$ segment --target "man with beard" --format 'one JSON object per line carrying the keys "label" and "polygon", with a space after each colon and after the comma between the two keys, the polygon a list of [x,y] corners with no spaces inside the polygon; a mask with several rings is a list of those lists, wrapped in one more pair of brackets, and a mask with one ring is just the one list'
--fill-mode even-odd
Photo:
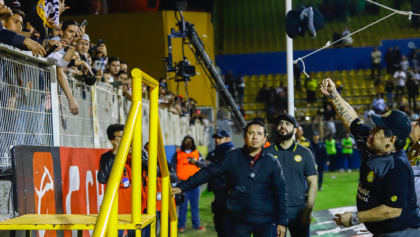
{"label": "man with beard", "polygon": [[287,203],[288,201],[288,215],[289,219],[288,226],[292,237],[300,237],[309,236],[309,227],[311,222],[312,214],[317,192],[317,183],[318,175],[313,154],[309,149],[295,142],[293,138],[297,130],[298,125],[294,117],[288,114],[279,115],[277,122],[277,130],[278,142],[270,147],[266,148],[267,153],[271,154],[278,159],[283,169],[285,179],[288,192]]}
{"label": "man with beard", "polygon": [[[218,237],[229,237],[230,222],[227,213],[226,200],[228,195],[228,191],[225,177],[223,177],[214,179],[209,181],[208,186],[208,192],[214,192],[215,199],[212,204],[212,211],[214,215],[213,219],[214,221],[215,228],[218,234]],[[220,161],[224,157],[226,152],[234,149],[234,145],[231,139],[229,132],[225,130],[220,130],[211,137],[215,139],[216,148],[214,150],[210,151],[206,159],[208,164],[214,164]]]}
{"label": "man with beard", "polygon": [[357,138],[357,147],[363,159],[360,169],[359,186],[357,192],[357,212],[346,212],[342,214],[336,214],[334,220],[338,226],[349,227],[363,223],[374,236],[387,237],[409,237],[420,236],[420,219],[414,183],[414,175],[404,149],[407,139],[412,132],[413,128],[409,118],[405,113],[397,110],[391,110],[381,116],[372,113],[372,120],[376,125],[373,129],[365,125],[360,119],[355,111],[337,92],[334,82],[329,78],[323,80],[319,88],[334,106],[340,119],[348,130]]}

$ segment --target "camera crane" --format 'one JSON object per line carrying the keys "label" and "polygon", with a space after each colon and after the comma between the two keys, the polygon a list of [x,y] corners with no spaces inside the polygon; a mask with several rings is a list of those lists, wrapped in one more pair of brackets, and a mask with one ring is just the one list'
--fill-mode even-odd
{"label": "camera crane", "polygon": [[[182,38],[182,47],[185,43],[185,39],[188,39],[188,43],[189,47],[195,56],[200,65],[216,90],[225,103],[237,122],[243,127],[245,127],[246,123],[239,110],[238,107],[228,91],[209,56],[204,49],[204,44],[198,36],[198,34],[193,24],[185,21],[181,10],[175,12],[175,17],[179,22],[175,25],[179,27],[179,31],[175,31],[173,27],[170,34],[168,34],[168,57],[164,58],[166,65],[166,72],[176,72],[176,82],[185,82],[186,86],[191,79],[189,78],[196,75],[195,66],[191,66],[187,59],[183,54],[183,60],[174,65],[173,66],[172,45],[172,38]],[[178,19],[177,12],[180,12],[181,19]]]}

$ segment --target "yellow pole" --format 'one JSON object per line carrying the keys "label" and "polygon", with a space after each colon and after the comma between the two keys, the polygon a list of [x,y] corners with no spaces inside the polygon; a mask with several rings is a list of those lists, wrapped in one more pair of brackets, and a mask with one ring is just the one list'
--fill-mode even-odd
{"label": "yellow pole", "polygon": [[107,232],[107,236],[110,237],[118,236],[118,193],[117,193],[112,209],[111,215],[110,218],[108,230]]}
{"label": "yellow pole", "polygon": [[161,209],[161,215],[160,219],[161,223],[161,237],[168,237],[169,217],[169,198],[170,178],[171,177],[167,176],[166,177],[162,177],[162,190]]}
{"label": "yellow pole", "polygon": [[178,223],[176,219],[175,221],[171,221],[170,228],[170,237],[177,237],[177,229],[178,231],[177,227],[178,229],[177,225]]}
{"label": "yellow pole", "polygon": [[[132,168],[132,215],[132,224],[141,224],[141,212],[142,214],[141,205],[142,179],[142,171],[141,173],[142,165],[142,113],[140,112],[137,117],[134,130],[132,145],[132,158],[131,162]],[[140,107],[141,109],[142,97],[142,83],[141,70],[137,69],[133,69],[131,73],[133,78],[132,81],[133,85],[132,96],[132,101],[135,102],[140,103]]]}
{"label": "yellow pole", "polygon": [[[148,172],[148,196],[147,215],[156,215],[156,196],[157,174],[157,154],[158,132],[158,118],[159,120],[158,113],[158,87],[156,87],[151,89],[150,94],[150,117],[149,140],[149,160],[148,165],[149,163]],[[154,221],[151,225],[151,237],[156,237],[155,225]]]}
{"label": "yellow pole", "polygon": [[126,161],[133,134],[135,122],[139,113],[141,113],[141,103],[139,102],[132,103],[126,123],[121,141],[118,150],[110,175],[105,192],[104,197],[96,222],[93,234],[93,237],[103,237],[107,231],[111,210],[112,204],[114,203],[118,190],[122,174]]}

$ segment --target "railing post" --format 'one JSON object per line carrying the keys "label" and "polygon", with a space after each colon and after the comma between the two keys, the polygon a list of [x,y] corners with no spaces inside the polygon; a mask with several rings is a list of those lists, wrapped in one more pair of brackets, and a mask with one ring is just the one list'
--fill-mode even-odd
{"label": "railing post", "polygon": [[160,219],[161,227],[161,237],[168,237],[169,217],[169,200],[170,178],[169,176],[163,177],[162,175],[162,190],[161,209],[161,215]]}
{"label": "railing post", "polygon": [[94,146],[96,148],[100,148],[99,128],[98,124],[98,120],[97,101],[97,95],[96,84],[92,86],[91,85],[92,108],[92,116],[93,128]]}
{"label": "railing post", "polygon": [[51,82],[50,80],[51,86],[51,91],[52,121],[53,142],[54,147],[55,146],[60,146],[60,122],[59,107],[58,88],[57,83],[58,83],[56,66],[51,66],[49,67],[51,78]]}
{"label": "railing post", "polygon": [[116,195],[115,194],[115,199],[113,204],[110,218],[109,225],[108,229],[107,234],[108,237],[113,237],[118,236],[118,191]]}
{"label": "railing post", "polygon": [[[142,176],[142,118],[141,105],[140,108],[140,112],[138,115],[137,120],[135,124],[134,132],[132,144],[132,186],[132,224],[140,224],[141,220],[141,215],[142,211],[141,209]],[[133,86],[132,95],[132,99],[133,103],[138,103],[142,104],[142,84],[141,71],[138,69],[133,69],[131,73],[133,78],[132,80]]]}
{"label": "railing post", "polygon": [[[156,196],[157,174],[157,160],[158,126],[159,119],[158,114],[158,93],[159,87],[154,87],[156,88],[151,88],[150,97],[150,120],[149,139],[150,137],[149,144],[149,160],[148,165],[149,163],[148,172],[148,196],[147,215],[156,215]],[[155,227],[156,223],[154,222],[150,226],[151,233],[151,237],[155,237],[156,235]]]}
{"label": "railing post", "polygon": [[141,113],[141,107],[140,109],[141,101],[136,103],[132,103],[126,124],[123,133],[122,137],[112,169],[108,181],[104,197],[101,208],[98,215],[94,230],[93,237],[103,237],[107,231],[112,205],[115,201],[115,196],[117,195],[121,178],[125,164],[134,131],[135,125],[136,120],[139,113]]}

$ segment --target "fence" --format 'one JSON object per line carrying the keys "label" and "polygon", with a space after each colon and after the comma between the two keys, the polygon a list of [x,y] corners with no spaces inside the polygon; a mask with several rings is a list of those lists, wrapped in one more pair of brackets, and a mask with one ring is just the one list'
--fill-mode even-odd
{"label": "fence", "polygon": [[[45,59],[33,57],[26,52],[19,52],[8,46],[0,44],[0,153],[0,175],[11,175],[10,149],[15,145],[58,146],[95,148],[112,148],[105,131],[110,124],[125,122],[131,102],[126,100],[121,91],[108,84],[99,82],[93,86],[88,86],[73,77],[71,73],[66,74],[69,87],[79,107],[79,115],[74,115],[70,113],[68,100],[62,91],[61,87],[57,85],[56,68],[48,63]],[[162,127],[162,131],[165,145],[179,145],[185,135],[191,135],[196,141],[196,145],[209,145],[209,137],[203,125],[197,124],[190,126],[188,118],[171,113],[166,109],[159,109],[159,115]],[[142,107],[143,120],[142,125],[143,143],[148,142],[149,126],[149,104],[148,100],[143,100]]]}

